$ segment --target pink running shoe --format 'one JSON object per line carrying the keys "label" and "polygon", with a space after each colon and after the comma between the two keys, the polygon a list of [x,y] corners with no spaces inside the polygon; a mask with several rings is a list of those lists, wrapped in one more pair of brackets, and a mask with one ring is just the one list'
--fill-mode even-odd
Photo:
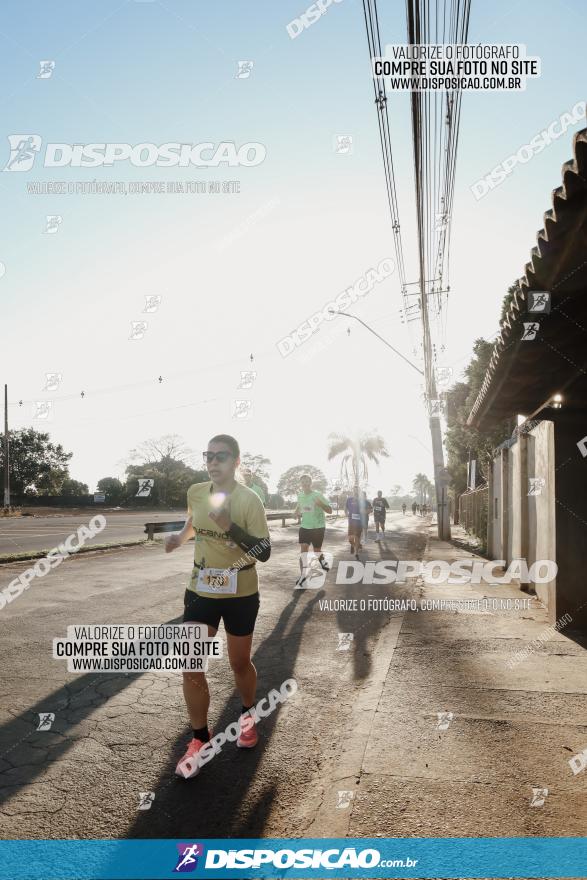
{"label": "pink running shoe", "polygon": [[177,764],[175,774],[185,779],[193,778],[198,774],[201,768],[200,764],[198,760],[198,755],[201,750],[206,744],[197,739],[193,738],[188,745],[186,752]]}
{"label": "pink running shoe", "polygon": [[239,722],[240,731],[236,743],[238,748],[253,748],[258,742],[258,737],[255,720],[250,713],[240,715]]}

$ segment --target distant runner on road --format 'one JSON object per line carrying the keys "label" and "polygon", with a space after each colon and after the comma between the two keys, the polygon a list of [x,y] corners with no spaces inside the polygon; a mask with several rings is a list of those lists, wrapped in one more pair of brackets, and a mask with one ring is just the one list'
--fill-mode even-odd
{"label": "distant runner on road", "polygon": [[376,533],[375,540],[378,541],[384,536],[385,530],[386,511],[390,508],[386,498],[383,497],[382,490],[379,490],[377,496],[373,501],[374,520],[376,529]]}
{"label": "distant runner on road", "polygon": [[402,503],[402,512],[404,516],[406,512],[406,504],[404,503]]}
{"label": "distant runner on road", "polygon": [[417,504],[418,503],[414,502],[412,504],[412,514],[415,515],[416,513],[417,508]]}
{"label": "distant runner on road", "polygon": [[[195,536],[194,568],[184,599],[184,622],[197,623],[211,637],[216,635],[221,618],[224,622],[228,656],[242,703],[237,744],[241,748],[253,748],[258,742],[255,720],[249,711],[254,707],[257,676],[251,657],[252,636],[259,607],[258,579],[255,562],[269,560],[271,549],[266,516],[261,500],[254,491],[236,481],[235,473],[240,461],[239,443],[229,435],[220,434],[211,439],[203,455],[211,480],[190,486],[187,495],[188,518],[181,532],[166,538],[165,551],[170,552]],[[194,734],[178,764],[175,773],[186,779],[198,774],[200,767],[197,755],[211,737],[208,725],[209,691],[205,672],[183,673],[183,691]]]}
{"label": "distant runner on road", "polygon": [[241,471],[246,486],[248,487],[258,495],[264,506],[266,503],[266,496],[264,491],[262,487],[254,482],[254,477],[253,473],[250,469],[246,469]]}
{"label": "distant runner on road", "polygon": [[357,490],[354,495],[349,496],[346,503],[346,511],[348,519],[348,536],[352,552],[357,560],[359,559],[358,553],[361,548],[361,540],[363,524],[362,507]]}
{"label": "distant runner on road", "polygon": [[368,543],[368,534],[369,518],[372,512],[373,508],[370,501],[367,498],[366,491],[363,491],[360,501],[362,517],[362,523],[364,534],[364,543]]}
{"label": "distant runner on road", "polygon": [[325,513],[332,513],[332,508],[323,494],[316,490],[312,490],[312,478],[305,473],[300,479],[301,491],[297,498],[297,504],[294,510],[294,516],[301,516],[299,533],[300,553],[300,574],[295,586],[300,589],[307,587],[308,563],[308,553],[311,545],[314,552],[318,554],[318,561],[322,569],[330,571],[322,553],[322,547],[325,531]]}

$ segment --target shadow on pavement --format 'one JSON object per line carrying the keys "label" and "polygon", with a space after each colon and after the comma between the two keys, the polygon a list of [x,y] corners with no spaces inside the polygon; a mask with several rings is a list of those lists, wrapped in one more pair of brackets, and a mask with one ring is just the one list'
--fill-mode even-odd
{"label": "shadow on pavement", "polygon": [[[234,743],[227,743],[195,779],[186,781],[174,776],[175,765],[185,748],[190,729],[181,730],[171,748],[166,767],[153,787],[156,797],[157,810],[140,814],[123,836],[130,838],[177,837],[200,838],[229,837],[258,837],[262,835],[276,795],[276,785],[270,780],[254,803],[247,800],[249,785],[258,770],[274,730],[279,708],[259,724],[259,745],[250,751],[237,749]],[[258,673],[258,698],[266,695],[271,688],[279,688],[286,679],[292,678],[304,628],[311,616],[315,605],[325,594],[321,590],[303,608],[300,614],[291,621],[302,592],[294,593],[291,600],[281,613],[274,628],[252,656]],[[221,731],[238,718],[241,703],[235,690],[224,706],[213,732]],[[227,667],[226,675],[233,675]]]}

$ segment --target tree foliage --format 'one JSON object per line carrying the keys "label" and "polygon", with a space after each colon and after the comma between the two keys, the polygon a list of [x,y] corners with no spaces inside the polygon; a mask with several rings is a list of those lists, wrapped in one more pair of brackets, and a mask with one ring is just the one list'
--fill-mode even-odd
{"label": "tree foliage", "polygon": [[277,485],[277,493],[287,499],[291,499],[296,497],[301,490],[300,485],[300,479],[303,474],[307,474],[312,478],[313,484],[313,489],[324,492],[327,486],[327,479],[323,472],[314,466],[306,464],[290,467],[280,478]]}
{"label": "tree foliage", "polygon": [[503,421],[498,422],[481,431],[466,424],[468,418],[482,385],[493,349],[493,343],[480,338],[475,341],[473,348],[473,356],[465,371],[465,381],[456,383],[447,393],[447,431],[445,440],[448,456],[448,465],[453,491],[457,497],[467,489],[467,463],[469,458],[477,460],[479,473],[483,479],[487,480],[489,467],[495,447],[503,440],[507,429]]}
{"label": "tree foliage", "polygon": [[378,464],[381,457],[390,457],[384,440],[379,434],[365,434],[358,438],[352,438],[348,436],[332,433],[329,437],[330,443],[328,453],[328,460],[341,457],[341,483],[348,488],[357,488],[368,481],[368,463],[372,462]]}
{"label": "tree foliage", "polygon": [[[68,464],[73,454],[65,451],[61,444],[51,443],[49,434],[29,428],[9,432],[10,480],[11,492],[17,497],[25,494],[54,495],[59,494],[65,480],[69,477]],[[2,484],[4,479],[4,436],[0,434],[1,476]]]}

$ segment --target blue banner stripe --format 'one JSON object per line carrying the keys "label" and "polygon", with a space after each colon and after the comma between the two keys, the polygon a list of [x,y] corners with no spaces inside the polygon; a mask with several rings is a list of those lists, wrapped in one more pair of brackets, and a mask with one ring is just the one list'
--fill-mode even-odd
{"label": "blue banner stripe", "polygon": [[587,838],[399,838],[317,839],[106,840],[0,841],[0,880],[155,880],[180,876],[196,878],[326,878],[475,878],[587,878]]}

